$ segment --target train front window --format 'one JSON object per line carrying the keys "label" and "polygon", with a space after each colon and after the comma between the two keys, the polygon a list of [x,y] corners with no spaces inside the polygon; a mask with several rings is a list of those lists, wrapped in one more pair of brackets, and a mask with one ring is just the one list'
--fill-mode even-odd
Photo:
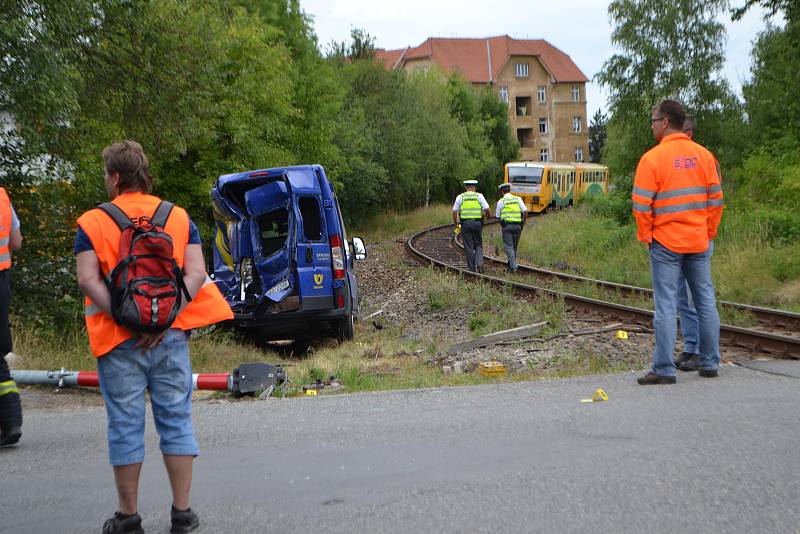
{"label": "train front window", "polygon": [[508,171],[511,183],[518,184],[541,184],[544,169],[540,167],[509,167]]}

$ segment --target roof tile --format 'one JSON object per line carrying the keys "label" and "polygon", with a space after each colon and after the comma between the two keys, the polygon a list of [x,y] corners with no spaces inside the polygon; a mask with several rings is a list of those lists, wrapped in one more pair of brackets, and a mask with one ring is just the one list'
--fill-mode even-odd
{"label": "roof tile", "polygon": [[537,56],[547,70],[557,82],[585,82],[590,81],[568,55],[543,39],[513,39],[507,35],[484,38],[429,38],[417,47],[394,50],[376,50],[376,59],[380,60],[386,68],[399,68],[405,61],[428,58],[434,61],[446,72],[459,71],[471,83],[489,83],[497,77],[510,57],[526,55]]}

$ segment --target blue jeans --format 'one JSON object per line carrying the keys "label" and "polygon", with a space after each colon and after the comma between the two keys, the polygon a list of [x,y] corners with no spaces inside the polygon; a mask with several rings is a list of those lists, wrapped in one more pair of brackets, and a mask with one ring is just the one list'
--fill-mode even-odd
{"label": "blue jeans", "polygon": [[114,466],[142,463],[144,459],[145,390],[149,390],[155,425],[160,438],[160,449],[164,455],[199,455],[199,449],[193,433],[191,417],[191,401],[193,382],[186,335],[182,330],[170,329],[158,346],[146,351],[134,347],[135,339],[126,340],[106,355],[97,358],[99,384],[105,403],[108,423],[107,427],[110,463]]}
{"label": "blue jeans", "polygon": [[680,319],[680,327],[683,339],[684,349],[682,351],[690,354],[699,354],[698,332],[699,330],[698,316],[694,306],[694,302],[688,287],[688,284],[684,278],[678,286],[677,297],[677,309]]}
{"label": "blue jeans", "polygon": [[719,364],[719,339],[720,323],[710,269],[711,247],[702,253],[682,254],[671,251],[654,240],[649,250],[655,303],[654,327],[655,331],[655,348],[653,358],[653,372],[659,375],[672,376],[676,374],[673,358],[677,329],[676,324],[677,302],[679,288],[684,278],[694,301],[698,317],[698,331],[700,363],[702,369],[717,369]]}
{"label": "blue jeans", "polygon": [[[678,301],[677,307],[680,320],[680,326],[683,339],[684,347],[683,351],[690,354],[699,354],[699,326],[698,315],[688,285],[685,280],[679,284],[677,297]],[[709,241],[709,252],[713,255],[714,241]]]}

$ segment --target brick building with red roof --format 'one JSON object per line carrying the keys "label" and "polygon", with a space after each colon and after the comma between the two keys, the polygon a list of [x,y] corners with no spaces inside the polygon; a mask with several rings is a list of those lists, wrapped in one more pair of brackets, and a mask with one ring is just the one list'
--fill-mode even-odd
{"label": "brick building with red roof", "polygon": [[458,72],[468,81],[477,86],[490,86],[500,99],[508,104],[510,125],[520,144],[521,159],[548,161],[584,161],[588,156],[588,141],[585,85],[588,79],[567,54],[542,39],[514,39],[506,35],[486,38],[429,38],[417,47],[393,50],[377,49],[374,57],[388,69],[403,70],[408,72],[425,71],[435,67],[447,73]]}

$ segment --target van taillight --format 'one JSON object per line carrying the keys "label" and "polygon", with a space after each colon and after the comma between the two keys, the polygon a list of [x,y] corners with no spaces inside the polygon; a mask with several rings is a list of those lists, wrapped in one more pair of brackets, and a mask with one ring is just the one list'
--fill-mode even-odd
{"label": "van taillight", "polygon": [[345,278],[345,274],[344,257],[341,238],[338,234],[334,234],[330,238],[331,253],[334,279],[341,279]]}

